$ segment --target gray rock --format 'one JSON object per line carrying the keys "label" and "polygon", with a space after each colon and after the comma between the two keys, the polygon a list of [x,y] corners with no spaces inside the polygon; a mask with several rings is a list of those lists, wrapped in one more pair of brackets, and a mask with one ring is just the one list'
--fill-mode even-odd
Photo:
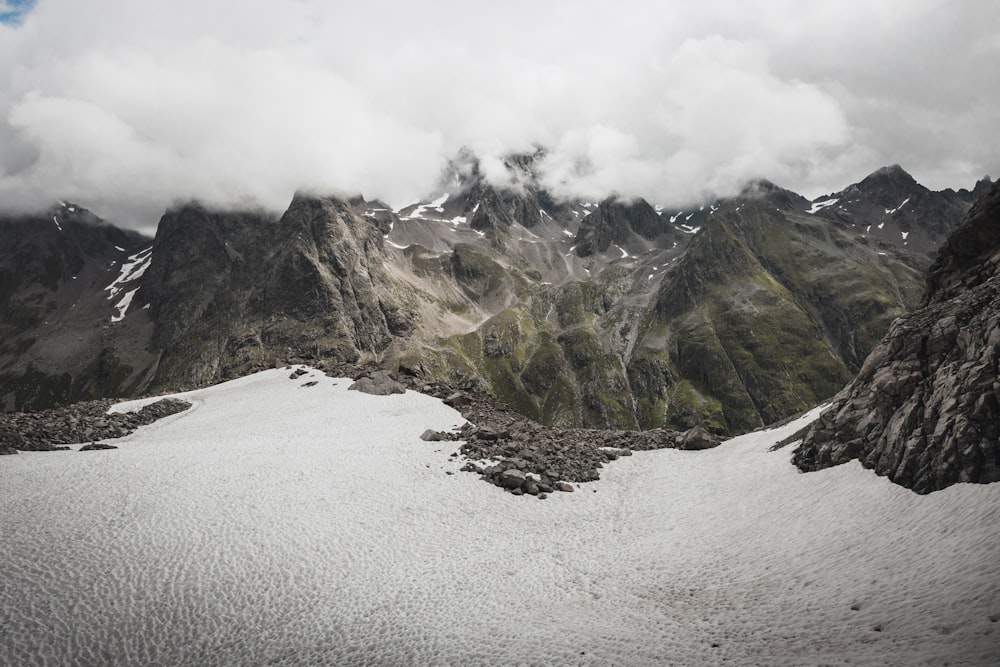
{"label": "gray rock", "polygon": [[678,448],[684,450],[702,450],[714,447],[720,442],[702,426],[698,425],[683,433],[680,440]]}
{"label": "gray rock", "polygon": [[502,472],[499,477],[502,486],[510,489],[519,488],[526,482],[526,476],[523,471],[516,469],[509,469]]}
{"label": "gray rock", "polygon": [[442,401],[447,405],[456,409],[468,405],[472,400],[463,392],[454,392]]}
{"label": "gray rock", "polygon": [[406,388],[403,385],[392,378],[388,371],[377,371],[368,376],[360,378],[347,388],[352,390],[370,394],[382,396],[394,394],[402,394],[406,392]]}
{"label": "gray rock", "polygon": [[91,443],[81,447],[78,451],[87,451],[110,450],[117,449],[116,446],[104,443]]}
{"label": "gray rock", "polygon": [[421,440],[434,442],[443,440],[442,439],[441,435],[436,431],[432,429],[427,429],[421,434],[420,438]]}

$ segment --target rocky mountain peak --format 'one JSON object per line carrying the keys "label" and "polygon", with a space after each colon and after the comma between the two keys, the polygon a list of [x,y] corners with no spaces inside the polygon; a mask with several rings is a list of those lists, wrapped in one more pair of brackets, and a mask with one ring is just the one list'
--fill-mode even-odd
{"label": "rocky mountain peak", "polygon": [[862,188],[869,187],[880,187],[886,184],[891,184],[897,186],[902,186],[911,187],[919,185],[915,179],[898,164],[881,167],[864,178],[859,184]]}
{"label": "rocky mountain peak", "polygon": [[663,245],[670,244],[677,233],[673,226],[667,223],[646,200],[640,198],[632,200],[623,199],[617,196],[611,196],[602,201],[596,210],[584,217],[576,237],[575,250],[577,256],[584,257],[608,250],[612,244],[621,245],[628,243],[633,234],[650,241],[656,241]]}
{"label": "rocky mountain peak", "polygon": [[970,194],[974,200],[978,199],[987,193],[993,185],[993,183],[989,175],[985,175],[984,177],[977,181],[973,189]]}
{"label": "rocky mountain peak", "polygon": [[781,187],[765,179],[757,179],[746,184],[738,195],[738,199],[758,201],[763,200],[782,210],[802,209],[809,202],[804,197]]}

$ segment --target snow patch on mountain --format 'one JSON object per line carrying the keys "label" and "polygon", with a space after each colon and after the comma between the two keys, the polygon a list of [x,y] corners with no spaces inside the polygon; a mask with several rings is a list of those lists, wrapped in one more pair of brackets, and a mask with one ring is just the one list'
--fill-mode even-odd
{"label": "snow patch on mountain", "polygon": [[123,320],[132,301],[134,296],[138,290],[138,288],[126,292],[124,296],[115,306],[117,313],[111,317],[111,322],[118,322]]}
{"label": "snow patch on mountain", "polygon": [[805,211],[811,215],[816,213],[824,208],[834,205],[841,199],[837,198],[830,198],[830,199],[814,202],[810,208]]}
{"label": "snow patch on mountain", "polygon": [[[109,293],[107,300],[114,300],[130,285],[142,277],[151,264],[152,245],[130,256],[123,262],[118,275],[113,282],[103,289]],[[111,323],[119,322],[124,318],[138,289],[137,287],[127,291],[114,305],[116,312],[110,319]]]}
{"label": "snow patch on mountain", "polygon": [[891,209],[884,209],[887,215],[891,215],[902,209],[910,200],[910,198],[907,198],[895,208]]}
{"label": "snow patch on mountain", "polygon": [[126,261],[122,264],[119,274],[114,281],[103,289],[109,292],[108,300],[115,299],[123,289],[123,285],[140,278],[150,266],[152,249],[152,245],[128,257]]}

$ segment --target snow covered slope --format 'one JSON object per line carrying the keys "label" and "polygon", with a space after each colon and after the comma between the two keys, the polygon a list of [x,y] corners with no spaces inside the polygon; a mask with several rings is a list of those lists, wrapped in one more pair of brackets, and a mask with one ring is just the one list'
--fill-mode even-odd
{"label": "snow covered slope", "polygon": [[345,390],[349,383],[314,372],[290,381],[287,371],[274,370],[184,395],[195,406],[120,440],[116,451],[32,453],[0,458],[0,664],[33,665],[109,664],[484,664],[826,664],[990,664],[1000,652],[1000,485],[959,485],[922,497],[863,470],[857,463],[802,475],[789,462],[790,450],[766,451],[771,443],[803,425],[803,420],[773,432],[739,437],[713,450],[641,452],[607,466],[602,481],[540,501],[515,497],[458,470],[453,443],[425,443],[417,437],[425,428],[448,429],[462,422],[451,408],[417,393],[382,398]]}

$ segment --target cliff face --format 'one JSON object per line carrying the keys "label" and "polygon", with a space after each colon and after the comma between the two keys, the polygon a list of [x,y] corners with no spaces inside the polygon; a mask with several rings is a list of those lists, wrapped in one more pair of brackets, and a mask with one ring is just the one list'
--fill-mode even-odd
{"label": "cliff face", "polygon": [[374,222],[356,214],[350,204],[339,199],[297,196],[279,221],[259,214],[210,212],[194,204],[165,215],[153,246],[152,261],[140,296],[149,303],[155,330],[155,342],[162,355],[153,386],[164,387],[212,382],[280,357],[297,356],[349,361],[384,350],[395,336],[406,335],[412,327],[411,317],[387,291],[390,281],[382,268],[382,233]]}
{"label": "cliff face", "polygon": [[921,309],[897,319],[881,343],[872,351],[855,380],[836,396],[830,408],[806,430],[793,460],[801,470],[812,471],[857,459],[877,473],[919,493],[928,493],[958,482],[1000,482],[1000,185],[995,184],[976,204],[942,248],[928,275],[928,291]]}

